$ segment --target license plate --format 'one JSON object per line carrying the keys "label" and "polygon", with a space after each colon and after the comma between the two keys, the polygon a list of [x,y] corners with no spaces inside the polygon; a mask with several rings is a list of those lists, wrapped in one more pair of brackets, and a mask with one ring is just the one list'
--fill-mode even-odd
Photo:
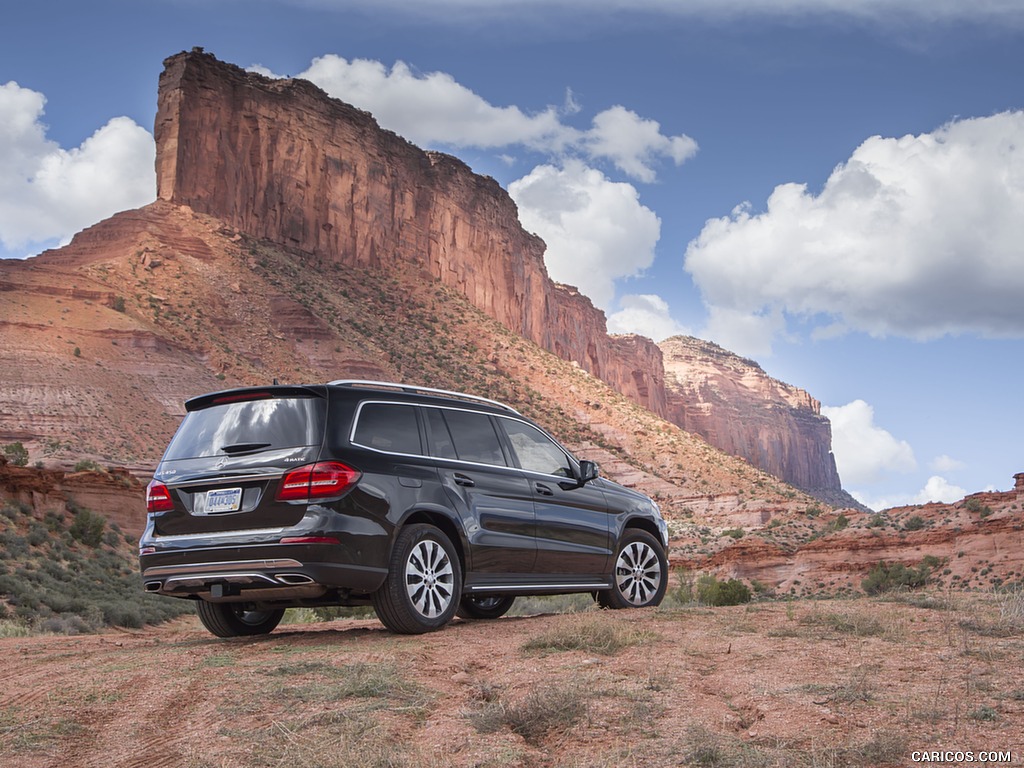
{"label": "license plate", "polygon": [[223,489],[211,490],[207,492],[206,497],[204,511],[207,514],[213,514],[237,511],[240,507],[242,492],[242,488]]}

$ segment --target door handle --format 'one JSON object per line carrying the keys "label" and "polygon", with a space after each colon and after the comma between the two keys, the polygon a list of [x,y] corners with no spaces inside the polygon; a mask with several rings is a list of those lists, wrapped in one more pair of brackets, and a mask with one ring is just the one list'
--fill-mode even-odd
{"label": "door handle", "polygon": [[475,482],[469,477],[460,473],[454,473],[453,477],[455,483],[461,486],[468,487],[475,487]]}
{"label": "door handle", "polygon": [[548,496],[554,496],[554,491],[549,487],[541,483],[535,483],[535,490],[539,495]]}

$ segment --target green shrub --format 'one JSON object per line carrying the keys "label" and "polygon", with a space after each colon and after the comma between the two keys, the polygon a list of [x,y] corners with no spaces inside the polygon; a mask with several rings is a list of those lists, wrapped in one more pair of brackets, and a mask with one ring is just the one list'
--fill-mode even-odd
{"label": "green shrub", "polygon": [[719,581],[713,574],[703,574],[698,578],[696,587],[698,600],[705,605],[714,606],[722,606],[737,605],[749,602],[751,598],[751,590],[742,582],[733,578],[726,581]]}
{"label": "green shrub", "polygon": [[839,531],[848,527],[849,523],[849,518],[843,514],[841,514],[836,518],[828,523],[828,531]]}
{"label": "green shrub", "polygon": [[917,588],[925,585],[932,569],[927,563],[922,563],[917,567],[908,567],[900,563],[890,564],[878,563],[862,581],[861,586],[864,592],[870,595],[875,595],[902,588],[911,589]]}
{"label": "green shrub", "polygon": [[106,520],[103,516],[94,513],[87,509],[80,509],[75,516],[74,520],[69,529],[70,535],[76,540],[88,546],[97,547],[102,543]]}
{"label": "green shrub", "polygon": [[904,523],[904,530],[909,531],[915,531],[923,529],[926,525],[925,520],[919,515],[914,515]]}
{"label": "green shrub", "polygon": [[14,442],[3,447],[3,452],[9,463],[15,466],[26,466],[28,463],[29,455],[28,451],[21,442]]}
{"label": "green shrub", "polygon": [[695,579],[692,573],[686,568],[679,567],[675,569],[677,584],[676,588],[670,588],[667,592],[667,596],[673,601],[681,605],[689,605],[696,601],[695,590]]}
{"label": "green shrub", "polygon": [[73,471],[76,472],[90,471],[97,472],[102,472],[104,471],[103,467],[93,460],[84,459],[77,462],[74,466]]}

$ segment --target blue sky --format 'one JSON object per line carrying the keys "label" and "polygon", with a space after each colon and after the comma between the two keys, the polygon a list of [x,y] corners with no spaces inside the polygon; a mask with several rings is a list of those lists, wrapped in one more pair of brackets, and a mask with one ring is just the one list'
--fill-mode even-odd
{"label": "blue sky", "polygon": [[579,285],[608,316],[610,329],[661,338],[676,332],[696,334],[758,361],[772,375],[810,391],[833,421],[834,447],[844,487],[872,507],[961,498],[966,492],[1008,488],[1024,464],[1018,438],[1024,420],[1018,395],[1024,364],[1024,5],[1016,0],[511,0],[173,0],[38,1],[5,7],[0,60],[0,257],[25,257],[68,240],[75,232],[122,209],[141,206],[154,198],[152,126],[163,58],[198,45],[226,61],[274,75],[308,77],[335,96],[372,112],[380,123],[424,147],[451,152],[511,191],[526,226],[549,242],[548,269],[556,280]]}

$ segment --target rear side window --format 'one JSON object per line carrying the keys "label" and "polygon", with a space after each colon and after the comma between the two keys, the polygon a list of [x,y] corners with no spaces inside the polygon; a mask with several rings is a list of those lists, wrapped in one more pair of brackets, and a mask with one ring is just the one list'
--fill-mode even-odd
{"label": "rear side window", "polygon": [[486,414],[445,409],[444,416],[459,460],[494,465],[507,466],[498,436],[490,419]]}
{"label": "rear side window", "polygon": [[434,457],[448,459],[458,459],[450,433],[441,411],[435,408],[424,408],[422,412],[426,418],[429,436],[429,455]]}
{"label": "rear side window", "polygon": [[385,452],[415,455],[422,455],[419,429],[414,407],[400,404],[366,403],[361,407],[352,438],[353,443]]}
{"label": "rear side window", "polygon": [[321,398],[304,397],[268,398],[215,405],[188,413],[168,447],[163,459],[170,460],[205,457],[229,453],[225,448],[248,446],[268,451],[287,448],[321,445],[323,435],[327,401]]}

